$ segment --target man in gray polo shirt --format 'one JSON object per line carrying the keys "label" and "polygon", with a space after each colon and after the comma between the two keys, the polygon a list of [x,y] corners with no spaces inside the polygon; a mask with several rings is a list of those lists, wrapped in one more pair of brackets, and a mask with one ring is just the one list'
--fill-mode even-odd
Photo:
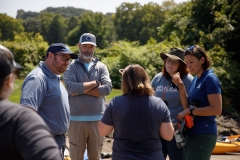
{"label": "man in gray polo shirt", "polygon": [[95,160],[100,159],[101,152],[101,148],[103,144],[103,138],[98,133],[97,125],[99,121],[102,117],[105,110],[105,96],[109,94],[112,89],[112,85],[108,70],[105,64],[99,61],[99,59],[93,56],[96,45],[96,37],[92,34],[88,33],[84,33],[80,38],[78,45],[79,49],[79,58],[69,65],[64,75],[64,79],[65,85],[69,93],[70,113],[71,114],[70,121],[70,126],[68,132],[70,147],[70,156],[72,160],[83,160],[84,152],[87,147],[88,160]]}
{"label": "man in gray polo shirt", "polygon": [[36,111],[43,118],[45,122],[48,126],[52,135],[59,146],[62,158],[64,158],[65,140],[65,134],[69,127],[70,110],[69,107],[68,94],[64,86],[60,80],[60,76],[66,69],[71,60],[71,58],[75,59],[79,56],[71,51],[65,44],[57,43],[53,44],[48,48],[44,62],[40,60],[39,66],[30,72],[25,79],[22,88],[22,93],[20,103],[21,105],[29,107]]}

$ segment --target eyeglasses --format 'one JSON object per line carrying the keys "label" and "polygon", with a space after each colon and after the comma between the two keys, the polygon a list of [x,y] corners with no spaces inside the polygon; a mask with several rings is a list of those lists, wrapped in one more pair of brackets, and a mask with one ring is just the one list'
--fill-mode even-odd
{"label": "eyeglasses", "polygon": [[55,55],[61,56],[63,61],[66,62],[70,63],[72,60],[69,58],[68,58],[65,56],[61,54],[53,53]]}
{"label": "eyeglasses", "polygon": [[177,61],[172,61],[171,59],[167,58],[166,63],[170,64],[175,65],[175,66],[179,64]]}

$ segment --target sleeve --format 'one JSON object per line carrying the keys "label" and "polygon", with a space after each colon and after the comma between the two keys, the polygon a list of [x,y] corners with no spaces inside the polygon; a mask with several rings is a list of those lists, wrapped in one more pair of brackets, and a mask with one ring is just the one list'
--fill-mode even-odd
{"label": "sleeve", "polygon": [[28,160],[32,159],[37,160],[47,160],[45,159],[54,160],[59,160],[61,159],[60,155],[60,151],[58,148],[58,146],[49,131],[48,128],[42,119],[37,113],[33,111],[28,108],[22,108],[20,112],[19,113],[19,120],[16,132],[15,133],[14,143],[15,143],[16,148],[23,158],[24,159]]}
{"label": "sleeve", "polygon": [[209,74],[205,81],[206,83],[206,91],[207,95],[212,94],[221,94],[221,83],[217,76],[214,74]]}
{"label": "sleeve", "polygon": [[77,82],[77,77],[76,73],[75,73],[77,69],[76,70],[77,65],[76,67],[76,63],[75,61],[69,65],[66,70],[63,76],[63,81],[64,79],[65,86],[67,90],[70,94],[76,94],[80,95],[84,94],[84,87],[83,83],[79,82]]}
{"label": "sleeve", "polygon": [[114,126],[113,122],[112,111],[113,102],[114,98],[109,102],[108,106],[107,106],[105,111],[101,120],[101,122],[107,125]]}
{"label": "sleeve", "polygon": [[161,100],[162,102],[159,104],[163,107],[160,108],[162,108],[162,112],[163,118],[162,122],[167,122],[165,123],[170,122],[171,122],[171,118],[169,109],[168,108],[165,103]]}
{"label": "sleeve", "polygon": [[106,65],[102,64],[101,69],[101,74],[100,78],[101,77],[99,81],[100,81],[101,85],[101,86],[98,87],[99,91],[101,96],[106,96],[110,94],[112,90],[112,85],[111,80],[109,74],[109,72]]}
{"label": "sleeve", "polygon": [[157,73],[159,74],[155,75],[151,82],[151,86],[153,87],[154,91],[156,91],[157,83],[161,80],[162,76],[162,73]]}
{"label": "sleeve", "polygon": [[22,86],[22,92],[21,96],[20,103],[22,106],[27,106],[32,108],[37,111],[39,111],[38,110],[44,99],[44,95],[46,95],[47,89],[47,85],[44,79],[32,77],[27,77],[24,82]]}

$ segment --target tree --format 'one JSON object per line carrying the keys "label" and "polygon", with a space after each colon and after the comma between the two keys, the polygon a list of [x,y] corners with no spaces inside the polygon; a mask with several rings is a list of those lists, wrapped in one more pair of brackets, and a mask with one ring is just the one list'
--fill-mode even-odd
{"label": "tree", "polygon": [[227,25],[232,28],[232,30],[226,37],[226,50],[234,53],[232,57],[232,59],[236,60],[240,65],[240,53],[239,55],[240,47],[240,12],[240,1],[238,0],[228,0],[228,6],[226,6],[226,12],[229,18],[230,22],[231,25]]}
{"label": "tree", "polygon": [[141,4],[139,3],[132,3],[134,4],[128,3],[122,3],[118,8],[117,6],[116,13],[114,19],[114,25],[116,29],[116,33],[117,35],[120,40],[126,39],[130,41],[134,41],[139,40],[139,33],[138,26],[139,20],[140,19],[136,20],[136,13],[135,11],[139,9],[140,11],[141,7]]}
{"label": "tree", "polygon": [[186,26],[187,23],[190,17],[191,9],[192,6],[191,3],[184,3],[177,5],[174,2],[171,6],[169,3],[170,3],[168,0],[167,6],[163,6],[164,10],[165,17],[164,22],[162,26],[158,27],[158,36],[165,41],[166,41],[173,44],[172,46],[181,46],[181,41],[185,39],[184,34],[185,34]]}
{"label": "tree", "polygon": [[14,33],[17,32],[15,33],[20,33],[24,31],[24,28],[19,21],[20,20],[18,20],[6,15],[7,14],[0,14],[0,40],[8,40],[12,41],[14,38]]}
{"label": "tree", "polygon": [[156,3],[151,2],[143,6],[140,5],[140,3],[122,3],[120,7],[117,8],[117,11],[115,15],[114,22],[117,34],[119,39],[126,39],[130,41],[140,41],[141,46],[142,45],[147,43],[147,42],[150,38],[151,37],[159,41],[161,40],[158,35],[157,32],[157,27],[161,26],[163,24],[164,20],[164,13],[162,7]]}
{"label": "tree", "polygon": [[36,17],[40,20],[41,24],[41,33],[40,33],[43,37],[45,41],[47,41],[48,33],[49,33],[48,31],[50,23],[52,22],[54,17],[56,16],[54,15],[56,14],[47,12],[43,12],[41,13],[40,13],[39,17]]}
{"label": "tree", "polygon": [[26,32],[41,33],[42,32],[41,23],[39,19],[35,18],[29,18],[23,21],[23,25],[25,29],[25,33]]}
{"label": "tree", "polygon": [[156,3],[154,3],[150,2],[142,7],[141,10],[136,10],[137,14],[136,14],[139,18],[141,25],[139,25],[140,30],[139,35],[139,40],[142,45],[147,43],[147,42],[150,38],[151,37],[158,41],[158,42],[162,40],[158,35],[158,32],[157,27],[162,26],[164,22],[165,16],[165,14],[161,6]]}
{"label": "tree", "polygon": [[81,24],[80,24],[78,37],[79,37],[84,33],[91,33],[95,35],[96,36],[97,46],[102,49],[106,47],[108,44],[107,39],[107,35],[109,31],[108,22],[108,21],[107,17],[102,14],[103,13],[97,12],[95,13],[85,13],[81,18]]}
{"label": "tree", "polygon": [[70,32],[71,31],[80,25],[81,21],[79,17],[73,16],[68,20],[67,30],[65,31]]}
{"label": "tree", "polygon": [[47,40],[49,45],[53,43],[57,43],[62,42],[60,43],[65,43],[65,36],[66,30],[65,26],[63,22],[63,19],[61,19],[62,17],[60,15],[56,15],[51,23],[50,23],[47,36]]}

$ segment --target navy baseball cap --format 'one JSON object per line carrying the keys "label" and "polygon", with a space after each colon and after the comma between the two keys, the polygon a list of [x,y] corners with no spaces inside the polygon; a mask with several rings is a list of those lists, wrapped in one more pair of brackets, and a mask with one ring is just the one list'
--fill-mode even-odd
{"label": "navy baseball cap", "polygon": [[78,55],[77,54],[72,52],[73,51],[70,51],[69,47],[62,43],[57,43],[50,45],[47,51],[46,55],[48,55],[49,52],[53,53],[58,52],[62,53],[63,54],[70,54],[72,60],[73,59],[77,59],[78,57]]}
{"label": "navy baseball cap", "polygon": [[0,78],[4,79],[6,77],[11,73],[14,71],[22,68],[22,66],[15,61],[14,58],[13,54],[9,49],[2,45],[0,45],[0,69],[1,67],[0,74]]}
{"label": "navy baseball cap", "polygon": [[95,35],[94,35],[90,33],[85,33],[80,37],[79,42],[81,44],[91,44],[95,46],[97,46],[96,43],[96,39]]}

